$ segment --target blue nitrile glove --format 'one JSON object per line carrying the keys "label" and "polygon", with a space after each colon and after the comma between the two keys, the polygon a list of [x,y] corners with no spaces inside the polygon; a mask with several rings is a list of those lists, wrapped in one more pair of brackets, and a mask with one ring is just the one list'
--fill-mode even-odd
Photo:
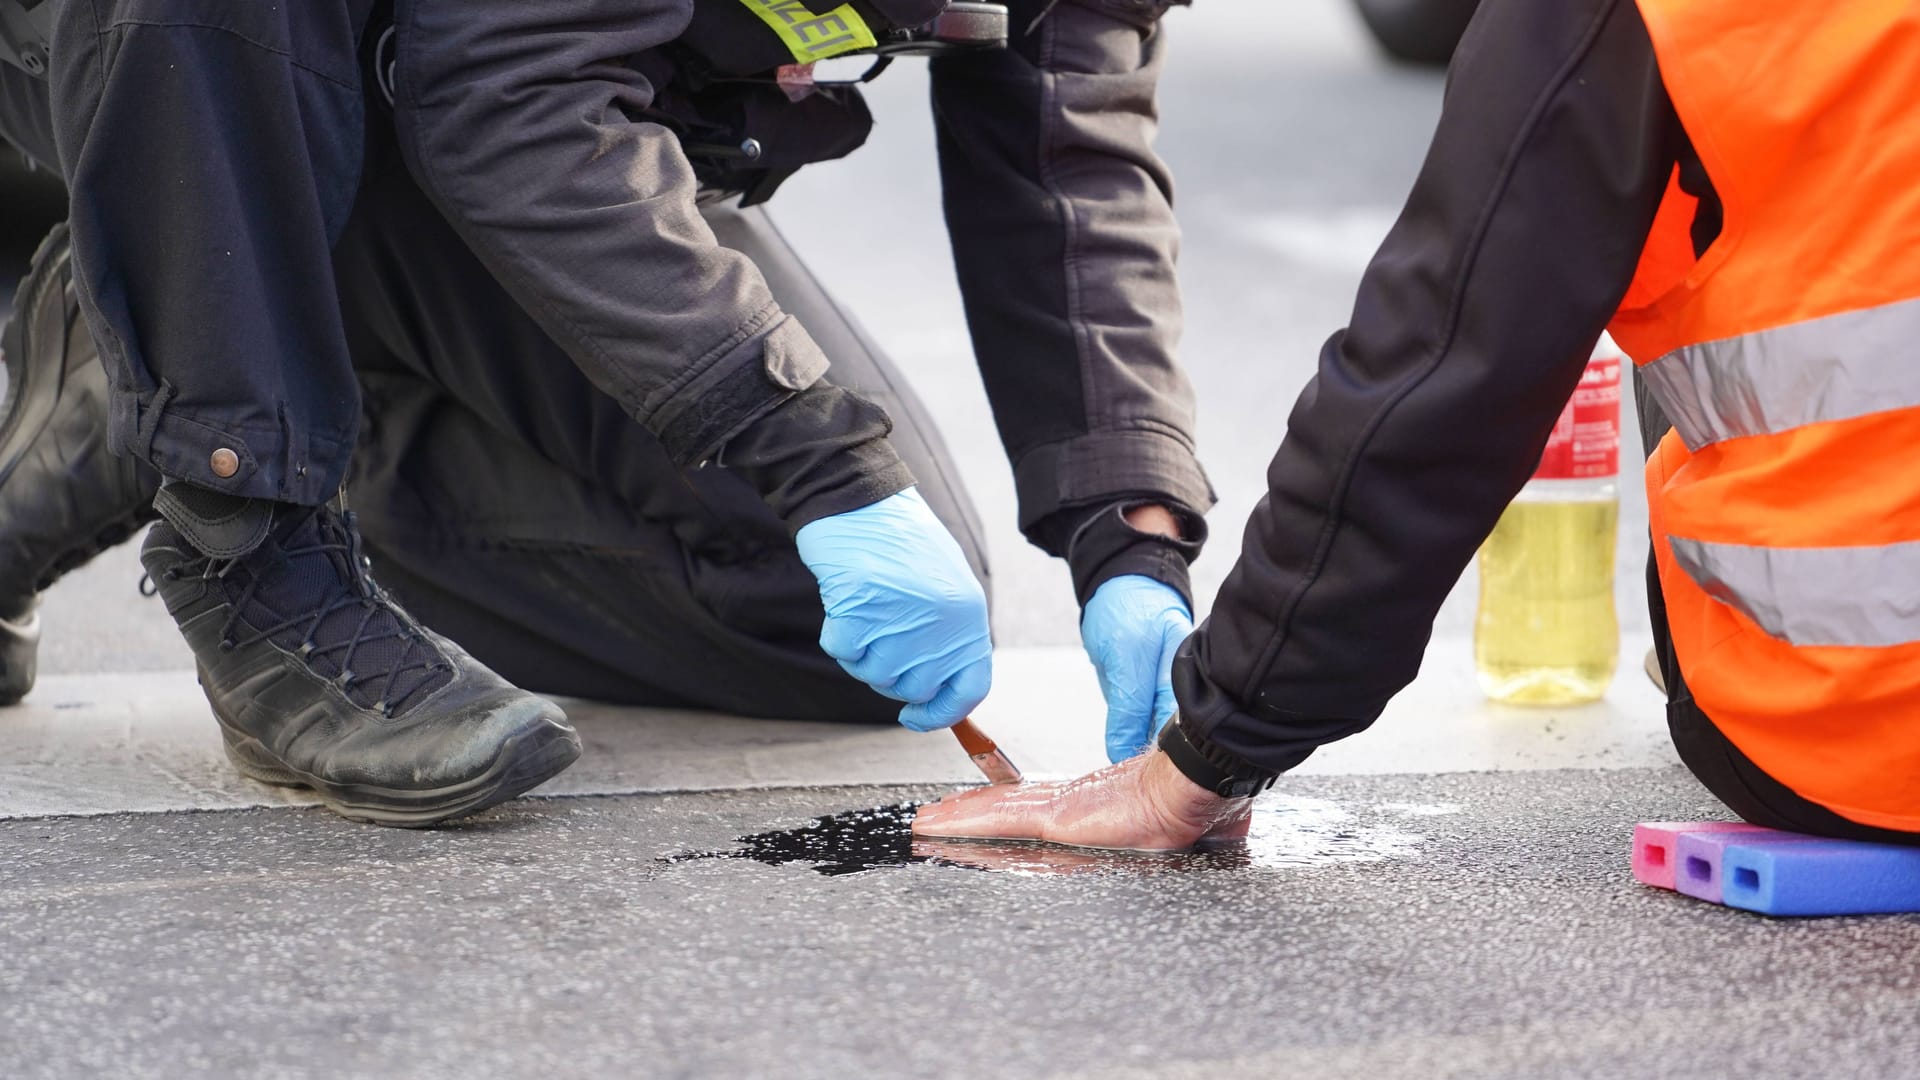
{"label": "blue nitrile glove", "polygon": [[1177,708],[1171,678],[1172,665],[1179,645],[1194,631],[1191,611],[1178,590],[1143,575],[1124,575],[1102,583],[1085,606],[1080,626],[1084,647],[1095,668],[1107,706],[1106,745],[1110,761],[1119,763],[1145,750]]}
{"label": "blue nitrile glove", "polygon": [[819,643],[845,670],[885,696],[907,703],[899,715],[902,725],[921,732],[949,727],[966,717],[987,695],[991,685],[992,654],[986,597],[957,542],[916,491],[910,488],[871,505],[809,523],[796,534],[800,556],[818,580],[826,616]]}

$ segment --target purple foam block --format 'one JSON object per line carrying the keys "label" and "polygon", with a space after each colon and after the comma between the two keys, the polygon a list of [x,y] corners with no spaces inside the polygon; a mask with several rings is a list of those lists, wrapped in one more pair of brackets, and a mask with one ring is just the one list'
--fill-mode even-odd
{"label": "purple foam block", "polygon": [[1820,838],[1774,830],[1753,828],[1747,830],[1681,833],[1675,844],[1674,859],[1676,888],[1680,893],[1715,904],[1722,903],[1725,877],[1724,860],[1725,852],[1731,845],[1752,841],[1788,844],[1811,842]]}
{"label": "purple foam block", "polygon": [[1632,870],[1636,879],[1646,885],[1672,890],[1676,888],[1676,847],[1679,836],[1689,832],[1711,833],[1718,832],[1752,832],[1762,828],[1742,822],[1646,822],[1636,826],[1633,839]]}
{"label": "purple foam block", "polygon": [[1920,912],[1920,848],[1862,842],[1820,839],[1788,841],[1789,834],[1738,837],[1721,852],[1724,878],[1723,901],[1726,905],[1776,916],[1810,916]]}

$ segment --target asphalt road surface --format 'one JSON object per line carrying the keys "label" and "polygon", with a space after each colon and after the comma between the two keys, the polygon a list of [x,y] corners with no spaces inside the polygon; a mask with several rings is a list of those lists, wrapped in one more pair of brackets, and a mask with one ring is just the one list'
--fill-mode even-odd
{"label": "asphalt road surface", "polygon": [[304,809],[0,823],[1,1073],[9,1076],[806,1077],[1294,1077],[1357,1078],[1911,1077],[1920,1045],[1914,970],[1920,918],[1770,921],[1636,886],[1622,874],[1630,823],[1644,816],[1697,817],[1710,800],[1680,770],[1299,779],[1265,809],[1246,857],[1217,863],[947,846],[934,861],[832,876],[804,864],[671,857],[734,846],[735,837],[928,793],[894,788],[525,801],[465,826],[436,832],[374,831]]}

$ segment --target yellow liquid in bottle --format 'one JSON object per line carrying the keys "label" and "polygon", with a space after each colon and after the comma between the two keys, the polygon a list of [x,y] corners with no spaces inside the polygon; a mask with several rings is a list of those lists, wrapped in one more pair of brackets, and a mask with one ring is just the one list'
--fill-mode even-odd
{"label": "yellow liquid in bottle", "polygon": [[1514,501],[1480,551],[1481,592],[1475,634],[1475,657],[1479,683],[1490,698],[1504,704],[1549,706],[1584,703],[1601,699],[1614,673],[1619,651],[1619,633],[1612,591],[1618,511],[1616,498],[1590,501]]}

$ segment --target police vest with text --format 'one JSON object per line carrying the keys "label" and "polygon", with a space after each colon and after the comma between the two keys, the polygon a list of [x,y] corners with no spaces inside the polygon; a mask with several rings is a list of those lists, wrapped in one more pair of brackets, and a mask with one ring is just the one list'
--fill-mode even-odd
{"label": "police vest with text", "polygon": [[[878,76],[897,57],[1006,46],[1009,13],[1005,4],[927,0],[850,0],[835,7],[819,0],[696,0],[687,30],[671,45],[633,61],[658,88],[650,117],[677,131],[705,191],[740,195],[745,205],[761,202],[803,165],[842,157],[864,144],[873,123],[858,86]],[[833,76],[821,76],[816,65],[835,61]]]}

